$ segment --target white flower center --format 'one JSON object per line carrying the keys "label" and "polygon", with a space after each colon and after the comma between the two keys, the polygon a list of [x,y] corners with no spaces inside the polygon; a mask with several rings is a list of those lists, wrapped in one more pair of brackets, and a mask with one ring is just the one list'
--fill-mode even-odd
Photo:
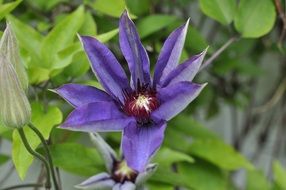
{"label": "white flower center", "polygon": [[137,106],[135,107],[142,109],[140,108],[144,108],[147,112],[150,112],[151,111],[149,105],[150,105],[150,101],[152,98],[144,96],[145,95],[139,95],[138,98],[137,98],[135,103],[134,106]]}

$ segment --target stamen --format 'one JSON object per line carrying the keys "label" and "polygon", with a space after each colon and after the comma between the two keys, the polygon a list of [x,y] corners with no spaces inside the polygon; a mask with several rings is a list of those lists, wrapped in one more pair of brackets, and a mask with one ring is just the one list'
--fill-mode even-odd
{"label": "stamen", "polygon": [[156,91],[153,90],[149,88],[148,89],[148,85],[143,85],[139,83],[138,82],[138,86],[137,90],[132,92],[125,95],[125,102],[123,106],[123,109],[126,114],[133,116],[135,116],[140,123],[144,122],[142,123],[148,122],[150,114],[154,110],[159,106],[159,102],[156,95]]}

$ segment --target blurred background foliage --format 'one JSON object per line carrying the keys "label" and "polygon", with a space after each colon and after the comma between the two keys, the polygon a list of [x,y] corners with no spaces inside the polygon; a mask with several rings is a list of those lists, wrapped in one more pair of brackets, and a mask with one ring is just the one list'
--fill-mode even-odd
{"label": "blurred background foliage", "polygon": [[[198,99],[194,102],[179,116],[172,120],[167,130],[164,145],[153,160],[161,165],[155,175],[149,180],[148,187],[152,190],[186,189],[205,190],[227,190],[236,189],[259,190],[286,190],[285,156],[286,152],[286,125],[285,95],[286,85],[286,41],[286,23],[285,0],[124,0],[20,0],[14,1],[0,0],[0,28],[3,32],[7,21],[11,24],[19,42],[22,57],[29,75],[30,86],[29,91],[29,98],[32,103],[32,120],[49,142],[55,164],[62,172],[67,172],[77,176],[90,176],[105,169],[102,160],[89,141],[87,134],[65,131],[56,128],[71,110],[70,106],[49,90],[71,82],[100,86],[90,69],[87,58],[77,38],[77,34],[94,36],[109,46],[123,65],[127,66],[119,49],[118,38],[118,19],[125,8],[129,10],[150,57],[152,69],[165,39],[170,32],[190,18],[190,24],[181,61],[209,47],[205,64],[211,64],[201,71],[195,81],[200,82],[208,81],[208,85]],[[0,168],[1,172],[0,187],[8,185],[7,180],[14,171],[14,167],[7,167],[13,163],[20,179],[25,180],[34,158],[28,154],[22,144],[17,132],[0,126]],[[40,142],[27,127],[26,133],[33,148],[41,151]],[[113,134],[103,134],[114,147],[119,147],[121,135],[113,132]],[[37,169],[38,181],[43,180]],[[5,146],[12,147],[12,152],[6,150]],[[75,185],[70,180],[68,188]]]}

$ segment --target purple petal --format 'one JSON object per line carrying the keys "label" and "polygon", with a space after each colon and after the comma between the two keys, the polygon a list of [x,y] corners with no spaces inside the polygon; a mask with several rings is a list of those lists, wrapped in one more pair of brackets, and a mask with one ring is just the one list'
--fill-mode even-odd
{"label": "purple petal", "polygon": [[61,126],[61,128],[67,129],[75,131],[94,132],[116,131],[120,131],[131,122],[135,122],[135,119],[131,117],[127,117],[124,113],[120,112],[115,104],[111,102],[97,102],[91,103],[77,108],[68,116],[66,120]]}
{"label": "purple petal", "polygon": [[58,94],[73,106],[75,107],[79,107],[93,102],[98,102],[113,101],[113,99],[105,92],[94,87],[77,84],[66,84],[54,90],[57,94]]}
{"label": "purple petal", "polygon": [[206,50],[201,53],[190,58],[190,59],[176,67],[173,71],[171,71],[163,82],[161,87],[165,87],[171,84],[178,83],[178,82],[187,81],[191,82],[199,70],[206,53],[207,48]]}
{"label": "purple petal", "polygon": [[201,85],[188,82],[184,81],[186,82],[181,82],[173,84],[159,90],[158,94],[159,102],[160,100],[160,105],[158,109],[154,110],[151,114],[152,119],[156,121],[165,120],[167,121],[171,119],[187,107],[187,105],[195,99],[206,85],[206,84]]}
{"label": "purple petal", "polygon": [[130,19],[126,10],[122,15],[120,19],[119,27],[119,31],[120,47],[124,56],[128,63],[132,78],[132,82],[135,88],[137,88],[137,82],[138,80],[143,83],[146,84],[150,84],[150,67],[149,58],[146,51],[141,42],[138,34],[135,27],[134,23]]}
{"label": "purple petal", "polygon": [[80,184],[76,185],[75,188],[80,189],[97,189],[110,188],[110,189],[114,186],[115,182],[114,181],[109,174],[105,173],[101,173],[99,174],[98,174],[89,178]]}
{"label": "purple petal", "polygon": [[128,166],[137,171],[140,172],[144,171],[145,168],[148,163],[150,158],[160,146],[162,142],[164,137],[164,133],[166,126],[166,122],[160,122],[159,124],[155,124],[148,126],[129,124],[124,130],[123,135],[122,146],[124,157],[127,162]]}
{"label": "purple petal", "polygon": [[136,189],[136,185],[134,183],[127,181],[126,180],[123,184],[119,183],[118,183],[111,189],[114,190],[134,190]]}
{"label": "purple petal", "polygon": [[154,77],[153,85],[154,87],[162,81],[163,81],[168,74],[178,65],[181,54],[184,44],[189,22],[189,19],[186,24],[178,28],[173,32],[170,35],[165,42],[163,46],[157,62],[155,66]]}
{"label": "purple petal", "polygon": [[90,61],[92,69],[96,75],[98,79],[104,88],[109,94],[123,102],[124,98],[121,90],[126,90],[130,88],[128,80],[126,75],[123,69],[113,54],[105,45],[101,43],[93,37],[85,36],[80,36],[81,40],[86,53]]}
{"label": "purple petal", "polygon": [[116,153],[115,152],[104,140],[98,133],[90,133],[90,137],[93,143],[96,147],[102,157],[105,162],[106,167],[109,173],[110,172],[111,174],[115,161],[117,161]]}

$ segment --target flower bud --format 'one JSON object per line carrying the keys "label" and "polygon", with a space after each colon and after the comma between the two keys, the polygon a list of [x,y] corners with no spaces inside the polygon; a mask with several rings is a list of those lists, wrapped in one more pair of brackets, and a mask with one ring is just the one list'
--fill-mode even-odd
{"label": "flower bud", "polygon": [[25,90],[28,88],[28,79],[27,74],[25,70],[24,66],[19,54],[19,48],[18,46],[16,37],[14,33],[11,28],[11,27],[7,22],[7,26],[4,32],[0,42],[0,54],[1,58],[3,56],[7,58],[13,66],[17,74],[17,78],[18,77],[22,88]]}
{"label": "flower bud", "polygon": [[[10,52],[10,50],[15,51],[14,47],[8,48],[9,47],[4,47],[5,45],[9,46],[13,44],[10,40],[6,41],[2,39],[1,41],[0,54],[0,120],[5,126],[10,127],[17,128],[22,127],[30,121],[31,113],[31,108],[28,100],[24,90],[23,84],[19,81],[24,79],[22,78],[19,80],[15,67],[19,69],[21,68],[19,61],[17,64],[16,62],[18,58],[13,58],[13,52]],[[4,34],[4,38],[9,37],[9,32],[7,35],[7,28]],[[5,49],[6,54],[2,54]],[[16,64],[14,69],[14,67],[12,63]],[[20,76],[23,77],[23,72]]]}

